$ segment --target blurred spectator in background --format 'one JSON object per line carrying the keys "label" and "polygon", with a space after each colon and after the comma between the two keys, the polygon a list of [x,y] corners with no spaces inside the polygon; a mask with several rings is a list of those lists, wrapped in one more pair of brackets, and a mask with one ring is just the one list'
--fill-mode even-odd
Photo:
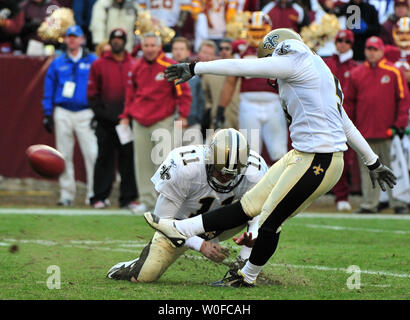
{"label": "blurred spectator in background", "polygon": [[0,0],[0,53],[11,53],[14,48],[14,41],[16,37],[20,32],[23,27],[24,23],[24,16],[23,12],[20,7],[20,2],[13,0]]}
{"label": "blurred spectator in background", "polygon": [[214,41],[218,47],[220,41],[224,36],[226,29],[226,12],[225,8],[228,1],[222,0],[193,0],[193,6],[200,6],[200,11],[205,15],[207,23],[201,26],[206,29],[199,33],[206,35],[205,39],[209,39]]}
{"label": "blurred spectator in background", "polygon": [[[224,111],[231,99],[236,87],[237,81],[241,80],[239,99],[239,129],[245,129],[244,134],[251,148],[261,154],[264,142],[271,161],[265,160],[271,163],[276,161],[288,152],[287,140],[288,132],[285,116],[279,99],[278,90],[268,83],[267,79],[263,78],[254,78],[230,76],[226,78],[219,101],[215,123],[225,123]],[[257,59],[257,48],[264,35],[271,30],[271,23],[269,16],[260,11],[252,12],[251,22],[247,28],[247,41],[244,48],[240,54],[242,59]]]}
{"label": "blurred spectator in background", "polygon": [[73,161],[73,153],[75,140],[73,134],[77,137],[85,163],[87,183],[87,194],[86,203],[88,204],[90,199],[93,195],[93,182],[94,166],[97,155],[97,139],[91,127],[91,121],[94,116],[93,112],[89,107],[87,97],[87,86],[91,64],[98,58],[93,54],[91,54],[81,47],[84,43],[84,36],[80,26],[72,26],[66,30],[65,41],[67,51],[53,60],[46,73],[44,89],[44,96],[42,101],[44,112],[44,127],[50,134],[55,130],[56,147],[62,154],[65,160],[65,170],[59,179],[60,187],[60,200],[57,205],[68,206],[73,205],[76,192]]}
{"label": "blurred spectator in background", "polygon": [[111,47],[108,41],[104,40],[104,41],[97,45],[95,49],[95,54],[96,52],[97,57],[102,57],[103,54],[108,51],[111,51]]}
{"label": "blurred spectator in background", "polygon": [[[184,140],[180,143],[184,145],[193,144],[202,144],[203,142],[201,131],[201,124],[205,106],[204,95],[200,76],[193,76],[188,82],[191,91],[192,101],[189,115],[187,119],[187,128],[183,130],[184,132],[182,137],[187,136],[188,141]],[[191,45],[188,39],[181,37],[175,37],[172,42],[172,55],[175,60],[179,62],[190,62],[189,58],[191,54]]]}
{"label": "blurred spectator in background", "polygon": [[409,5],[408,0],[395,0],[394,3],[394,13],[388,17],[387,21],[382,24],[380,36],[383,41],[385,45],[395,45],[395,43],[392,35],[393,29],[400,18],[409,16]]}
{"label": "blurred spectator in background", "polygon": [[22,4],[22,8],[24,16],[24,26],[22,29],[20,34],[22,42],[23,47],[23,51],[26,52],[30,41],[34,40],[32,41],[45,42],[38,36],[37,31],[41,24],[45,19],[48,16],[56,9],[58,8],[59,3],[55,0],[27,0]]}
{"label": "blurred spectator in background", "polygon": [[[365,48],[366,63],[352,70],[350,79],[348,83],[345,98],[346,103],[353,109],[352,121],[374,151],[379,155],[380,159],[386,166],[390,166],[391,138],[387,130],[394,128],[396,132],[404,132],[404,128],[407,126],[410,103],[409,92],[402,72],[384,58],[384,44],[380,38],[373,36],[366,41]],[[363,199],[358,213],[376,213],[379,202],[380,190],[379,185],[372,189],[372,184],[368,174],[368,168],[362,165],[362,161],[359,160],[360,166]],[[392,192],[388,188],[389,206],[394,209],[395,213],[403,213],[407,211],[406,204],[392,197]]]}
{"label": "blurred spectator in background", "polygon": [[[201,79],[205,98],[205,109],[201,125],[203,137],[206,138],[206,129],[215,129],[214,124],[213,124],[216,117],[221,94],[226,78],[225,76],[208,74],[204,75],[201,75]],[[211,40],[206,40],[201,43],[198,54],[200,61],[211,61],[217,59],[217,48],[215,43]],[[238,110],[239,100],[239,88],[240,84],[237,84],[232,98],[230,102],[226,107],[227,115],[229,110]],[[229,127],[237,128],[238,119],[234,119],[237,121],[232,121],[229,125]],[[220,43],[220,47],[228,47],[229,42],[224,40]],[[228,58],[229,56],[225,53],[220,57]],[[227,122],[225,123],[227,128],[228,126]]]}
{"label": "blurred spectator in background", "polygon": [[[356,61],[353,60],[353,52],[352,47],[354,43],[354,35],[352,31],[348,30],[339,30],[335,38],[336,53],[331,57],[323,59],[332,72],[340,82],[340,84],[342,89],[344,92],[350,77],[350,71],[359,65]],[[348,177],[352,167],[355,154],[353,150],[349,148],[344,154],[344,159],[345,165],[341,177],[338,182],[334,187],[332,191],[335,196],[335,202],[338,211],[348,211],[352,209],[348,200],[349,192],[349,182]],[[352,111],[346,103],[344,103],[343,107],[350,118],[352,118]]]}
{"label": "blurred spectator in background", "polygon": [[[346,21],[346,28],[353,31],[355,37],[353,49],[354,53],[354,60],[361,61],[365,60],[364,51],[366,39],[372,36],[378,36],[380,32],[381,27],[379,23],[378,14],[374,6],[362,0],[350,0],[349,2],[337,8],[338,15],[345,16],[347,20]],[[357,14],[358,10],[352,10],[350,6],[357,6],[360,10],[360,19],[354,19],[353,15]]]}
{"label": "blurred spectator in background", "polygon": [[272,29],[281,28],[288,28],[292,29],[297,32],[299,32],[301,28],[309,23],[309,19],[303,8],[293,0],[273,0],[261,9],[265,14],[268,14],[272,22]]}
{"label": "blurred spectator in background", "polygon": [[[380,24],[382,24],[387,21],[388,17],[394,13],[394,0],[366,0],[369,4],[373,5],[378,13],[378,17]],[[339,1],[341,0],[336,0]]]}
{"label": "blurred spectator in background", "polygon": [[113,29],[110,35],[109,42],[112,50],[104,53],[102,57],[93,63],[91,68],[87,94],[89,103],[95,114],[94,123],[98,144],[98,154],[94,171],[94,196],[91,200],[91,205],[97,209],[102,209],[108,206],[108,199],[111,193],[113,183],[115,179],[115,162],[117,164],[120,177],[119,198],[119,204],[121,208],[127,208],[134,212],[138,212],[140,208],[136,200],[138,196],[134,171],[133,145],[132,141],[122,144],[115,129],[119,122],[119,116],[124,110],[125,97],[128,74],[136,62],[125,49],[127,34],[121,29]]}
{"label": "blurred spectator in background", "polygon": [[400,69],[404,73],[406,81],[410,89],[410,17],[404,17],[399,19],[394,27],[392,32],[394,41],[394,45],[386,45],[384,54],[387,60],[394,63],[396,67]]}
{"label": "blurred spectator in background", "polygon": [[[239,126],[239,97],[240,79],[236,86],[232,95],[232,102],[228,103],[224,111],[225,121],[226,128],[233,128],[238,130]],[[220,41],[219,47],[219,56],[223,59],[230,59],[234,58],[233,53],[233,41],[229,38],[225,38]],[[220,105],[220,101],[218,101],[218,105]]]}
{"label": "blurred spectator in background", "polygon": [[227,3],[228,3],[227,8],[226,18],[227,22],[231,21],[235,16],[236,14],[241,13],[245,11],[249,11],[251,12],[256,11],[260,11],[266,4],[270,2],[270,0],[228,0]]}
{"label": "blurred spectator in background", "polygon": [[164,129],[173,139],[175,110],[179,112],[179,121],[186,127],[192,100],[189,85],[185,83],[177,86],[173,83],[166,80],[164,76],[164,71],[166,67],[177,62],[166,57],[162,51],[161,38],[154,33],[145,33],[141,39],[141,45],[144,56],[138,60],[129,76],[124,112],[121,116],[120,124],[128,125],[131,119],[133,120],[134,142],[134,152],[135,170],[140,202],[149,210],[153,210],[155,206],[157,195],[152,187],[151,178],[162,161],[160,153],[165,157],[173,148],[172,141],[165,141],[159,146],[165,148],[160,151],[156,141],[163,139]]}
{"label": "blurred spectator in background", "polygon": [[92,10],[96,0],[74,0],[73,5],[74,17],[77,25],[80,25],[86,37],[87,48],[93,52],[94,46],[92,39],[92,34],[89,29],[89,27],[92,15]]}
{"label": "blurred spectator in background", "polygon": [[73,0],[57,0],[57,1],[61,7],[73,8]]}
{"label": "blurred spectator in background", "polygon": [[94,46],[109,38],[110,31],[116,28],[123,28],[127,33],[127,41],[126,48],[128,52],[132,52],[134,45],[134,35],[135,23],[137,19],[138,4],[133,0],[97,0],[93,6],[91,19],[89,28],[92,34],[92,39]]}
{"label": "blurred spectator in background", "polygon": [[[320,25],[324,16],[330,14],[336,16],[336,0],[318,0],[316,6],[314,14],[314,19],[309,23],[315,23]],[[322,45],[316,52],[316,53],[323,58],[330,57],[336,52],[335,42],[333,38],[330,38],[327,42]],[[339,29],[345,29],[346,22],[346,18],[343,16],[338,16]]]}
{"label": "blurred spectator in background", "polygon": [[191,0],[165,0],[161,1],[143,0],[137,0],[141,7],[150,11],[151,16],[163,22],[168,27],[174,29],[179,36],[180,31],[184,24],[191,10]]}

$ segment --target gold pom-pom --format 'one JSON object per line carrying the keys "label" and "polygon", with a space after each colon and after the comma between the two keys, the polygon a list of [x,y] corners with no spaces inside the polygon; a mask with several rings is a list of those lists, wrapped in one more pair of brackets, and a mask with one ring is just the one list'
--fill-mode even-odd
{"label": "gold pom-pom", "polygon": [[70,26],[75,25],[74,15],[72,10],[68,8],[58,8],[51,13],[41,24],[37,31],[37,33],[42,40],[47,41],[60,42],[61,44],[64,40],[64,36],[66,31]]}
{"label": "gold pom-pom", "polygon": [[306,45],[312,50],[316,51],[323,47],[328,41],[332,41],[336,35],[340,28],[338,20],[336,16],[332,14],[326,14],[322,17],[320,25],[315,22],[312,23],[308,26],[303,27],[300,34]]}

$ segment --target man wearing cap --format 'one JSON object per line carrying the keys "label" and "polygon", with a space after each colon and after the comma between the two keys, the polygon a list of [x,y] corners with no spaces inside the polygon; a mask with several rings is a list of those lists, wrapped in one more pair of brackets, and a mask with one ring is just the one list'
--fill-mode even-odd
{"label": "man wearing cap", "polygon": [[177,62],[166,57],[162,49],[161,38],[152,31],[141,36],[141,46],[144,56],[138,60],[129,75],[127,85],[126,99],[124,111],[120,116],[120,124],[129,125],[132,119],[132,127],[134,134],[134,154],[135,170],[140,202],[149,210],[154,209],[156,202],[157,194],[153,187],[151,179],[158,167],[172,149],[174,122],[178,113],[178,121],[175,125],[180,124],[186,129],[192,99],[191,92],[188,84],[176,85],[168,82],[164,75],[165,68]]}
{"label": "man wearing cap", "polygon": [[98,154],[94,174],[94,197],[90,200],[95,209],[102,209],[109,205],[108,199],[112,189],[112,185],[115,178],[115,163],[117,158],[118,170],[121,178],[119,191],[119,203],[120,207],[129,209],[135,212],[139,210],[138,203],[134,200],[138,197],[137,191],[134,170],[133,145],[131,141],[122,145],[117,134],[116,127],[119,122],[119,115],[123,112],[125,100],[126,88],[129,73],[136,62],[125,49],[127,38],[125,30],[118,28],[111,31],[109,38],[109,43],[112,51],[105,52],[91,67],[87,93],[90,105],[95,114],[94,126],[98,142]]}
{"label": "man wearing cap", "polygon": [[405,17],[409,17],[409,4],[408,0],[394,0],[394,13],[388,17],[387,21],[382,24],[380,36],[383,41],[385,45],[395,45],[395,42],[392,33],[395,26],[399,19]]}
{"label": "man wearing cap", "polygon": [[[350,71],[359,65],[353,58],[353,52],[352,48],[354,41],[354,35],[352,31],[343,29],[338,31],[335,38],[336,53],[333,56],[323,59],[335,76],[339,79],[342,90],[344,90],[350,77]],[[353,161],[354,152],[349,148],[344,154],[344,158],[345,166],[341,177],[337,184],[334,187],[332,191],[336,197],[335,200],[338,211],[348,211],[352,209],[348,200],[349,191],[348,174],[349,169]],[[348,105],[345,102],[344,108],[349,117],[351,117],[352,113]]]}
{"label": "man wearing cap", "polygon": [[65,206],[72,205],[75,199],[76,189],[73,164],[74,134],[77,138],[85,163],[87,183],[87,193],[86,204],[93,195],[93,178],[94,166],[97,155],[97,143],[94,131],[89,127],[94,114],[89,107],[87,97],[87,86],[91,65],[98,58],[83,48],[84,38],[83,32],[80,26],[76,25],[67,29],[64,41],[67,47],[66,53],[55,58],[48,68],[45,79],[43,101],[44,119],[43,123],[46,130],[51,134],[55,129],[56,147],[64,156],[66,168],[59,179],[61,195],[58,204]]}
{"label": "man wearing cap", "polygon": [[[384,44],[381,38],[373,36],[368,39],[365,44],[365,54],[366,60],[363,64],[352,70],[345,94],[345,101],[352,109],[352,120],[358,129],[374,151],[379,155],[381,161],[390,167],[390,160],[391,138],[388,132],[390,128],[402,129],[407,126],[410,101],[408,88],[403,73],[384,57]],[[360,166],[363,200],[358,213],[375,213],[379,202],[380,188],[373,189],[365,169],[359,160]],[[389,203],[396,213],[403,213],[407,211],[406,204],[392,197],[392,193],[388,189]]]}

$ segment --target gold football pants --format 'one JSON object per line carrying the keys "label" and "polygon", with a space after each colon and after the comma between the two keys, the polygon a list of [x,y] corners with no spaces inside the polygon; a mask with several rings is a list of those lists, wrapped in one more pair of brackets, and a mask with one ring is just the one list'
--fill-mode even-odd
{"label": "gold football pants", "polygon": [[[183,247],[175,248],[168,239],[162,234],[156,231],[153,237],[146,247],[142,251],[138,261],[130,271],[129,278],[133,277],[139,282],[153,282],[158,280],[162,275],[188,248],[184,246]],[[218,236],[219,241],[227,240],[242,230],[247,224],[225,231]]]}
{"label": "gold football pants", "polygon": [[314,200],[323,195],[332,189],[339,179],[342,173],[344,164],[343,159],[343,152],[327,153],[305,153],[294,150],[291,150],[272,166],[259,183],[258,183],[242,197],[241,204],[246,214],[252,217],[261,214],[259,222],[260,227],[266,222],[271,228],[275,228],[276,233],[280,232],[280,228],[284,221],[294,216],[309,206]]}

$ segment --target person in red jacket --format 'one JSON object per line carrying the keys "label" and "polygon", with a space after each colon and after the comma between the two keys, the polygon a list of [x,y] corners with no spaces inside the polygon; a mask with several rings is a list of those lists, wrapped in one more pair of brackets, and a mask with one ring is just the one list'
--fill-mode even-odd
{"label": "person in red jacket", "polygon": [[[359,65],[353,58],[353,52],[352,48],[354,41],[354,35],[352,31],[348,30],[339,30],[335,38],[336,53],[333,56],[323,59],[333,73],[339,80],[342,90],[344,90],[350,77],[350,71]],[[341,177],[338,182],[334,187],[332,191],[334,193],[336,205],[338,211],[347,211],[351,210],[351,206],[348,200],[349,190],[348,175],[353,163],[354,152],[349,148],[344,154],[344,158],[345,166]],[[344,108],[349,117],[351,117],[351,111],[347,104],[345,104]]]}
{"label": "person in red jacket", "polygon": [[167,81],[164,75],[165,68],[177,62],[165,56],[162,50],[161,38],[154,33],[145,33],[141,39],[141,46],[144,56],[138,60],[129,75],[127,87],[126,101],[124,111],[120,116],[122,124],[129,125],[131,119],[133,120],[134,142],[134,155],[138,189],[141,203],[149,210],[154,209],[157,195],[151,182],[151,178],[159,165],[173,148],[172,142],[174,127],[175,112],[179,113],[179,120],[176,124],[186,128],[192,98],[189,85],[185,83],[177,86]]}
{"label": "person in red jacket", "polygon": [[[391,138],[388,132],[393,127],[396,131],[403,130],[407,126],[410,103],[409,92],[403,73],[391,63],[384,58],[384,44],[380,37],[372,36],[365,42],[365,50],[366,62],[351,71],[351,77],[348,83],[345,98],[346,103],[352,107],[352,121],[375,152],[380,156],[380,160],[388,166],[390,165]],[[373,189],[364,167],[360,164],[363,201],[358,213],[375,213],[379,202],[380,188]],[[392,197],[392,193],[388,189],[389,203],[390,207],[394,208],[395,213],[403,213],[407,211],[406,204]]]}
{"label": "person in red jacket", "polygon": [[121,29],[113,29],[110,34],[109,41],[112,51],[105,52],[102,56],[92,64],[88,83],[87,96],[95,115],[93,122],[98,143],[98,154],[94,170],[94,195],[90,202],[97,209],[103,209],[109,204],[108,199],[112,189],[112,185],[115,178],[115,161],[117,156],[118,170],[121,178],[119,200],[120,207],[127,208],[134,212],[139,211],[141,206],[135,201],[138,196],[134,171],[133,148],[132,142],[121,144],[115,128],[119,122],[119,115],[123,112],[125,100],[126,88],[129,73],[135,61],[125,49],[127,37],[126,32]]}
{"label": "person in red jacket", "polygon": [[303,26],[308,24],[308,17],[301,6],[297,2],[293,0],[273,0],[263,7],[262,10],[264,13],[268,14],[272,22],[272,30],[278,28],[288,28],[292,29],[298,33]]}

